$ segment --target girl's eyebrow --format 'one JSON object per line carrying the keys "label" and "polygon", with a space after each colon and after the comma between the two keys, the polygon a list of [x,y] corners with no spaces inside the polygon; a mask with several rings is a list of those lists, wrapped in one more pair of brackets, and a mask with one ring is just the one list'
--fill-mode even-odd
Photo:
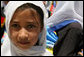
{"label": "girl's eyebrow", "polygon": [[19,21],[17,20],[12,20],[12,23],[19,23]]}
{"label": "girl's eyebrow", "polygon": [[27,24],[39,25],[37,24],[39,23],[33,22],[27,22]]}
{"label": "girl's eyebrow", "polygon": [[31,23],[36,24],[36,22],[35,22],[25,22],[31,24],[33,24]]}
{"label": "girl's eyebrow", "polygon": [[11,23],[18,23],[20,22],[14,21]]}
{"label": "girl's eyebrow", "polygon": [[28,24],[39,25],[37,22],[25,22]]}
{"label": "girl's eyebrow", "polygon": [[[24,23],[31,24],[38,24],[38,22],[31,21],[27,21]],[[17,20],[13,20],[12,23],[21,23]],[[23,19],[23,21],[24,21],[24,20]]]}

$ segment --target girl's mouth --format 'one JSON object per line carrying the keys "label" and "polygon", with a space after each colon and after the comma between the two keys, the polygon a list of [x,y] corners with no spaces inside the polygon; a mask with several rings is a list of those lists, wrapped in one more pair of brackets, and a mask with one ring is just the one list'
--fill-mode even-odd
{"label": "girl's mouth", "polygon": [[31,43],[29,42],[18,42],[21,44],[25,45]]}

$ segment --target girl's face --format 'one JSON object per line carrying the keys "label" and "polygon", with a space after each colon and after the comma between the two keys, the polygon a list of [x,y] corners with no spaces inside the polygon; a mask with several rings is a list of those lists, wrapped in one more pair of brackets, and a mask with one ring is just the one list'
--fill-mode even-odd
{"label": "girl's face", "polygon": [[33,46],[37,43],[39,34],[41,31],[41,27],[40,18],[36,11],[34,10],[28,9],[26,9],[22,11],[17,11],[17,9],[13,16],[12,20],[11,20],[9,29],[10,33],[10,38],[14,45],[23,50],[29,49],[29,48]]}

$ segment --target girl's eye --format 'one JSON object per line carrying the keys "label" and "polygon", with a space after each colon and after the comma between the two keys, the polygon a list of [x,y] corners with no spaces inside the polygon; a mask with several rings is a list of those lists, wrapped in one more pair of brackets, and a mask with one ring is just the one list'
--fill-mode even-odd
{"label": "girl's eye", "polygon": [[32,29],[36,27],[35,25],[28,25],[27,28]]}
{"label": "girl's eye", "polygon": [[13,24],[12,27],[14,28],[18,28],[21,27],[17,24]]}

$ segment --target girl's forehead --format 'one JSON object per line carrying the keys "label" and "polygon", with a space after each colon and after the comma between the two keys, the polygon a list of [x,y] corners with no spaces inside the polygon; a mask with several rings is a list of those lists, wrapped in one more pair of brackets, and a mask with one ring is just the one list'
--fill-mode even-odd
{"label": "girl's forehead", "polygon": [[31,17],[36,16],[38,16],[36,14],[38,13],[34,10],[28,9],[24,9],[26,10],[19,10],[21,11],[17,10],[16,10],[13,16],[14,17],[22,17],[29,16],[27,17],[33,16]]}
{"label": "girl's forehead", "polygon": [[11,21],[16,22],[21,22],[19,21],[25,22],[23,21],[28,22],[34,22],[39,21],[39,17],[36,12],[32,11],[28,9],[21,11],[17,11],[15,12]]}

